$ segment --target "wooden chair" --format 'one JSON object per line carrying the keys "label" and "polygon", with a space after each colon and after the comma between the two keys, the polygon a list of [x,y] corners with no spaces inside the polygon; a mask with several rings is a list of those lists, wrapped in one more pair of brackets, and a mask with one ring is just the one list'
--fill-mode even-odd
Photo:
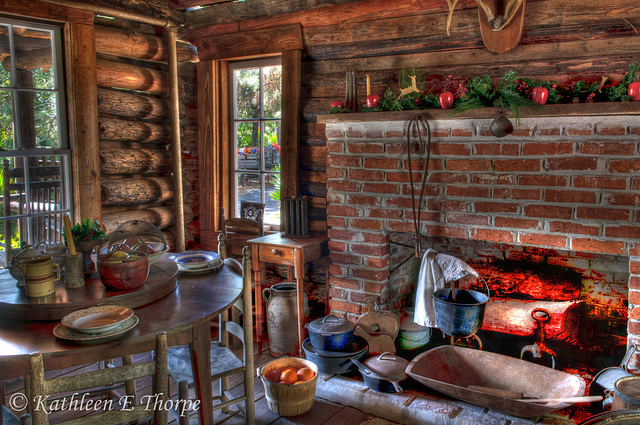
{"label": "wooden chair", "polygon": [[240,218],[246,218],[263,223],[263,218],[264,214],[265,204],[263,203],[244,201],[240,201]]}
{"label": "wooden chair", "polygon": [[[31,418],[22,419],[27,425],[31,419],[34,425],[48,424],[49,420],[47,412],[39,407],[37,400],[43,400],[55,394],[76,394],[100,387],[107,387],[118,382],[124,382],[148,376],[153,376],[153,398],[146,398],[137,405],[135,397],[127,398],[128,405],[127,409],[117,410],[113,408],[108,408],[103,411],[61,423],[83,424],[110,423],[123,423],[137,420],[153,416],[154,425],[165,425],[168,421],[168,412],[166,408],[168,399],[167,348],[167,337],[165,332],[156,335],[156,345],[154,359],[147,362],[102,369],[79,374],[51,379],[45,379],[42,355],[38,352],[29,356],[29,396],[33,401],[30,407],[32,414]],[[108,400],[112,403],[103,403],[108,407],[117,406],[116,401]],[[165,408],[153,409],[156,400]],[[73,400],[67,399],[67,407]],[[58,406],[62,402],[58,399]]]}
{"label": "wooden chair", "polygon": [[[247,241],[264,235],[264,227],[262,213],[263,215],[264,204],[243,202],[245,204],[244,215],[239,218],[232,218],[226,219],[224,213],[224,209],[222,209],[222,233],[225,237],[227,250],[226,252],[227,256],[234,256],[238,257],[242,256],[243,247],[248,246]],[[241,214],[244,212],[241,207]],[[258,208],[262,205],[262,209]]]}
{"label": "wooden chair", "polygon": [[[214,410],[221,410],[226,414],[231,405],[244,401],[246,424],[253,424],[255,420],[254,379],[253,341],[252,322],[251,262],[249,254],[250,250],[247,246],[243,251],[243,260],[241,265],[236,259],[224,258],[224,267],[229,267],[244,277],[243,293],[241,297],[232,308],[238,310],[241,315],[237,314],[229,321],[229,311],[222,312],[219,318],[219,333],[218,340],[212,342],[210,351],[211,367],[211,381],[219,381],[220,395],[213,399],[220,402],[214,405]],[[185,382],[189,385],[179,385],[179,399],[187,399],[188,388],[193,386],[194,380],[190,358],[191,347],[187,346],[169,347],[169,375],[177,382]],[[229,376],[244,372],[244,394],[237,396],[231,395],[229,391]],[[229,345],[229,335],[235,336],[241,343],[241,356],[236,355]],[[188,419],[181,418],[181,424],[188,424]],[[220,235],[220,241],[224,246],[224,236]]]}

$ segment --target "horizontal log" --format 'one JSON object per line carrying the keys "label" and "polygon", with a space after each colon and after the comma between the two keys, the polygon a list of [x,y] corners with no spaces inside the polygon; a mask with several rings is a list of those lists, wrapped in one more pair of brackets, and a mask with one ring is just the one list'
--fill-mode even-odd
{"label": "horizontal log", "polygon": [[[101,197],[103,206],[116,206],[141,204],[162,203],[173,199],[174,193],[173,179],[169,176],[161,177],[134,178],[116,179],[105,179],[101,180]],[[187,180],[183,178],[183,191],[188,192],[191,188],[191,183]]]}
{"label": "horizontal log", "polygon": [[219,24],[253,18],[257,16],[271,16],[303,10],[315,9],[330,4],[352,3],[359,0],[299,0],[295,2],[283,2],[279,0],[255,0],[249,3],[245,2],[229,2],[185,13],[184,15],[189,27],[194,28]]}
{"label": "horizontal log", "polygon": [[326,220],[310,220],[309,223],[309,230],[314,233],[326,233],[327,231],[327,227]]}
{"label": "horizontal log", "polygon": [[100,115],[112,115],[126,117],[132,119],[146,121],[168,121],[170,114],[170,106],[169,101],[141,95],[115,90],[100,88],[98,91],[98,110]]}
{"label": "horizontal log", "polygon": [[[121,224],[130,220],[135,220],[146,221],[161,229],[165,229],[173,225],[176,221],[174,208],[171,204],[170,206],[160,206],[141,209],[130,209],[126,211],[111,212],[107,209],[103,209],[102,220],[103,225],[107,228],[107,232],[113,231]],[[184,212],[185,222],[190,222],[194,217],[193,211],[189,205],[184,205]]]}
{"label": "horizontal log", "polygon": [[305,181],[317,183],[326,183],[327,182],[326,173],[319,172],[313,171],[301,171],[300,174],[300,180]]}
{"label": "horizontal log", "polygon": [[98,59],[96,62],[96,70],[98,86],[109,88],[125,89],[146,92],[156,95],[165,95],[169,92],[168,77],[166,72],[159,71],[128,64]]}
{"label": "horizontal log", "polygon": [[156,149],[107,149],[101,148],[99,153],[100,159],[100,169],[101,175],[119,175],[142,174],[158,174],[169,173],[171,170],[171,159],[170,152],[166,150]]}
{"label": "horizontal log", "polygon": [[[18,53],[15,56],[15,64],[18,69],[27,70],[32,70],[42,68],[44,72],[48,72],[53,64],[53,57],[51,47]],[[11,72],[11,56],[6,56],[2,61],[2,65],[7,72]]]}
{"label": "horizontal log", "polygon": [[175,22],[182,22],[182,14],[179,12],[169,7],[167,1],[163,0],[85,0],[85,2],[92,3],[121,10],[125,12],[134,13],[151,17],[158,19],[169,19]]}
{"label": "horizontal log", "polygon": [[[43,38],[39,35],[44,34],[49,35],[49,33],[44,33],[41,31],[33,32],[33,31],[22,34],[19,36],[15,35],[15,30],[13,39],[14,45],[14,50],[19,53],[47,48],[51,49],[51,42],[50,37]],[[0,54],[6,54],[10,53],[10,44],[9,37],[5,28],[0,28]]]}
{"label": "horizontal log", "polygon": [[269,54],[278,54],[284,51],[293,50],[302,50],[303,46],[300,25],[296,24],[286,26],[254,31],[250,31],[234,34],[204,38],[199,38],[192,40],[192,43],[197,46],[199,56],[201,61],[237,58],[243,58],[255,56],[263,56]]}
{"label": "horizontal log", "polygon": [[[95,27],[96,39],[96,51],[99,52],[130,58],[141,60],[168,63],[168,51],[165,37],[139,33],[132,30],[127,30],[99,25]],[[198,56],[195,47],[182,41],[176,42],[177,60],[183,62],[198,62]]]}
{"label": "horizontal log", "polygon": [[171,129],[169,125],[165,124],[159,124],[111,118],[99,117],[99,139],[107,141],[124,141],[146,143],[157,143],[164,142],[169,143],[171,136]]}
{"label": "horizontal log", "polygon": [[77,8],[58,5],[43,1],[35,0],[23,1],[25,0],[3,0],[1,4],[3,13],[27,16],[34,18],[40,18],[52,21],[70,22],[93,25],[93,12],[84,10]]}
{"label": "horizontal log", "polygon": [[327,192],[326,183],[321,183],[302,181],[298,183],[300,188],[299,190],[300,194],[304,196],[309,196],[319,198],[326,198]]}

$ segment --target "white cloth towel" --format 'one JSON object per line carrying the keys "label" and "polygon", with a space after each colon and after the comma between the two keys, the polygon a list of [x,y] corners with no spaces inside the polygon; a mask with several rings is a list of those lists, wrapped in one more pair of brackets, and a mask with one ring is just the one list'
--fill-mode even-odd
{"label": "white cloth towel", "polygon": [[436,251],[432,249],[428,249],[423,256],[420,268],[416,291],[414,321],[418,324],[423,326],[436,327],[435,310],[432,294],[436,291],[443,288],[445,284],[442,270],[436,261]]}

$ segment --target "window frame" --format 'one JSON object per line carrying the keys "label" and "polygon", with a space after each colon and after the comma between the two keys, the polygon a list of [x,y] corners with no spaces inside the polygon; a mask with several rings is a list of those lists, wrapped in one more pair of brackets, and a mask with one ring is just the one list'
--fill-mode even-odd
{"label": "window frame", "polygon": [[[19,178],[24,179],[24,190],[19,191],[24,195],[25,211],[21,214],[5,216],[0,211],[0,220],[3,224],[5,232],[9,230],[13,221],[26,221],[25,233],[20,234],[20,239],[33,246],[41,240],[34,240],[33,227],[33,221],[47,222],[47,217],[54,217],[58,231],[57,237],[49,231],[49,235],[55,238],[49,242],[58,243],[62,242],[63,224],[63,215],[73,212],[71,154],[67,113],[67,95],[66,78],[64,65],[65,59],[63,52],[64,48],[64,26],[60,24],[37,22],[27,19],[0,17],[0,25],[10,29],[8,33],[11,68],[11,84],[7,86],[1,86],[0,90],[11,93],[12,101],[14,149],[2,151],[2,158],[21,158],[24,164],[29,163],[29,158],[38,157],[59,157],[60,161],[62,198],[60,208],[55,210],[45,209],[41,211],[33,212],[32,206],[35,201],[32,196],[31,184],[35,183],[30,177],[30,171],[33,167],[24,167],[24,175]],[[50,32],[51,36],[52,60],[54,71],[53,88],[48,89],[25,87],[20,87],[18,80],[18,68],[15,61],[16,56],[15,52],[14,27],[19,27]],[[21,92],[46,93],[54,93],[56,97],[56,125],[58,133],[58,146],[53,148],[41,147],[15,149],[15,144],[23,139],[21,120]],[[11,251],[16,248],[4,246],[5,261],[11,256]]]}
{"label": "window frame", "polygon": [[[229,147],[231,154],[228,168],[230,185],[229,202],[229,210],[225,209],[227,218],[239,216],[239,201],[237,198],[237,175],[239,172],[236,166],[236,124],[240,122],[258,122],[260,126],[260,147],[264,148],[264,141],[265,133],[264,128],[266,123],[277,121],[280,127],[280,132],[282,135],[282,120],[284,111],[281,110],[280,118],[269,118],[264,116],[263,102],[264,98],[264,85],[262,79],[262,67],[279,66],[282,68],[282,59],[279,55],[266,58],[253,59],[229,62],[229,70],[230,116]],[[238,70],[260,68],[260,92],[259,96],[260,110],[260,116],[256,118],[240,119],[236,116],[237,106],[237,87],[234,72]],[[273,174],[282,174],[279,172],[275,173],[266,171],[265,166],[265,156],[261,153],[259,170],[255,172],[246,171],[245,174],[258,174],[260,177],[260,182],[261,198],[266,198],[266,191],[264,175]],[[281,214],[280,223],[265,223],[265,225],[270,225],[272,230],[279,231],[283,222]],[[261,202],[266,202],[266,200],[261,199]]]}

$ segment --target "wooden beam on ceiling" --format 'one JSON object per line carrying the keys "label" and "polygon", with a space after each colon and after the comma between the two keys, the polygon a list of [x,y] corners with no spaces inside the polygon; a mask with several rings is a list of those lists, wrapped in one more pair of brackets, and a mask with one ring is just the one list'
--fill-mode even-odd
{"label": "wooden beam on ceiling", "polygon": [[165,0],[82,0],[82,2],[99,6],[122,10],[124,12],[135,13],[161,19],[168,19],[179,23],[184,22],[184,18],[182,12],[170,8],[168,2]]}
{"label": "wooden beam on ceiling", "polygon": [[355,2],[360,0],[303,0],[293,1],[271,0],[248,0],[248,1],[224,3],[210,6],[202,9],[184,12],[184,16],[188,27],[193,28],[199,28],[207,26],[216,25],[260,17],[281,15],[305,10],[314,9],[322,7]]}
{"label": "wooden beam on ceiling", "polygon": [[0,12],[7,14],[12,14],[53,20],[88,24],[93,26],[93,13],[79,9],[52,4],[36,0],[29,1],[19,0],[2,0],[0,3]]}
{"label": "wooden beam on ceiling", "polygon": [[213,37],[192,39],[192,43],[196,46],[199,54],[200,61],[254,57],[280,53],[284,51],[295,50],[302,50],[303,46],[300,25],[290,25],[286,26],[254,31],[250,31]]}

